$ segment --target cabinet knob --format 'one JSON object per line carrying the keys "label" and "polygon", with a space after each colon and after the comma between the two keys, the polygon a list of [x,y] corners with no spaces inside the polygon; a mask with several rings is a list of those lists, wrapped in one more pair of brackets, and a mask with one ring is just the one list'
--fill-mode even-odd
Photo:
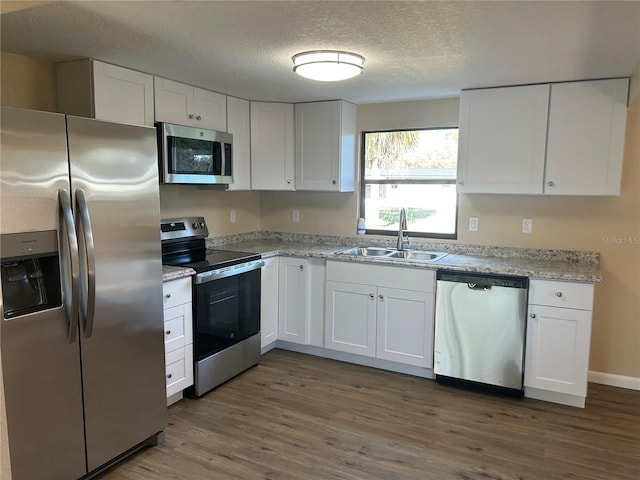
{"label": "cabinet knob", "polygon": [[168,330],[165,332],[167,336],[171,334],[171,330]]}
{"label": "cabinet knob", "polygon": [[381,294],[379,294],[379,298],[380,300],[384,300],[384,296]]}
{"label": "cabinet knob", "polygon": [[335,185],[337,184],[337,181],[336,180],[332,180],[332,184]]}
{"label": "cabinet knob", "polygon": [[192,114],[189,114],[189,119],[193,119],[196,117]]}
{"label": "cabinet knob", "polygon": [[166,293],[168,294],[165,294],[165,298],[167,299],[171,298],[171,294],[170,293]]}
{"label": "cabinet knob", "polygon": [[463,180],[459,180],[458,183],[460,185],[464,185],[464,181]]}
{"label": "cabinet knob", "polygon": [[172,374],[168,374],[167,377],[169,379],[173,378],[172,377]]}
{"label": "cabinet knob", "polygon": [[553,181],[549,181],[548,183],[547,181],[547,184],[549,187],[553,187],[554,186],[554,182]]}
{"label": "cabinet knob", "polygon": [[563,296],[562,292],[558,291],[560,292],[556,292],[556,297],[560,297],[559,298]]}
{"label": "cabinet knob", "polygon": [[291,184],[292,183],[291,179],[287,179],[287,184]]}
{"label": "cabinet knob", "polygon": [[302,265],[303,264],[299,265],[299,268],[301,271],[304,270],[304,266]]}
{"label": "cabinet knob", "polygon": [[536,318],[536,314],[535,313],[531,313],[530,316],[532,318]]}
{"label": "cabinet knob", "polygon": [[370,295],[371,300],[372,299],[376,298],[375,297],[375,296],[372,292]]}
{"label": "cabinet knob", "polygon": [[196,115],[196,120],[200,121],[202,117],[198,115],[197,117]]}

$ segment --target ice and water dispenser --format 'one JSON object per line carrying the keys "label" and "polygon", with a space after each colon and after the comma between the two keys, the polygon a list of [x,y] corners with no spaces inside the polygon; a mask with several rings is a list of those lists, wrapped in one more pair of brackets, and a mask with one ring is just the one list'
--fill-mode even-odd
{"label": "ice and water dispenser", "polygon": [[57,234],[55,230],[47,231],[7,234],[0,235],[0,263],[2,292],[3,314],[4,319],[8,320],[28,314],[61,306],[62,301],[61,294],[60,273]]}

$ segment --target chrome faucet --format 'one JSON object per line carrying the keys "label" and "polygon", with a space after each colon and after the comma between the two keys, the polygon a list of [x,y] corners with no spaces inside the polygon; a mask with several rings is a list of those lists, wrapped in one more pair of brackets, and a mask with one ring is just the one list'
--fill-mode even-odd
{"label": "chrome faucet", "polygon": [[405,232],[407,230],[407,226],[406,211],[404,207],[400,211],[399,227],[398,231],[397,246],[397,250],[401,251],[408,249],[409,245],[409,239]]}

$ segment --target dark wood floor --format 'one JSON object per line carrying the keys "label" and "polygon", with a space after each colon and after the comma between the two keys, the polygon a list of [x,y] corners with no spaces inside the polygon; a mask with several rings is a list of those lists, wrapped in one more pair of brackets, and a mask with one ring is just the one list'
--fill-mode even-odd
{"label": "dark wood floor", "polygon": [[198,400],[186,399],[170,407],[166,441],[160,446],[146,449],[97,477],[101,480],[235,479],[250,480],[343,479],[347,480],[476,479],[582,479],[623,480],[640,478],[640,392],[591,384],[585,410],[526,399],[515,399],[455,389],[427,380],[275,349],[264,356],[260,364]]}

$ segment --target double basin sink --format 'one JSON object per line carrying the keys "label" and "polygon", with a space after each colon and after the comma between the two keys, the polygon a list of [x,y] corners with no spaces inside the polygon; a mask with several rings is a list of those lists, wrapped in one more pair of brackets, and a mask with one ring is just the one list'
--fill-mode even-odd
{"label": "double basin sink", "polygon": [[416,261],[433,262],[437,261],[444,257],[448,253],[438,252],[434,252],[415,250],[399,250],[381,247],[356,247],[338,252],[339,254],[352,256],[365,257],[385,258],[392,259],[403,259]]}

